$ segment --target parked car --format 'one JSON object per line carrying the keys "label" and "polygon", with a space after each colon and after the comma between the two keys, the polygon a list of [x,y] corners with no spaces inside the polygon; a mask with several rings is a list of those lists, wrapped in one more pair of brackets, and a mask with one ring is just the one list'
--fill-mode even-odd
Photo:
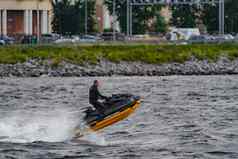
{"label": "parked car", "polygon": [[230,34],[225,34],[224,37],[226,40],[234,40],[234,36]]}
{"label": "parked car", "polygon": [[90,35],[83,35],[82,37],[81,35],[79,41],[81,42],[90,43],[94,43],[98,41],[103,40],[101,38],[96,36]]}
{"label": "parked car", "polygon": [[225,35],[221,35],[215,36],[216,43],[217,42],[231,42],[235,39],[234,38],[231,34],[223,34]]}
{"label": "parked car", "polygon": [[189,38],[188,42],[191,43],[209,43],[213,42],[214,38],[212,36],[206,35],[193,35]]}
{"label": "parked car", "polygon": [[61,38],[54,41],[55,44],[60,44],[69,43],[73,43],[77,42],[77,39],[69,37],[61,37]]}
{"label": "parked car", "polygon": [[5,45],[5,41],[4,40],[0,40],[0,46]]}
{"label": "parked car", "polygon": [[234,41],[238,42],[238,34],[234,37]]}
{"label": "parked car", "polygon": [[79,42],[80,40],[80,36],[78,35],[74,35],[70,37],[74,42]]}
{"label": "parked car", "polygon": [[43,43],[51,43],[59,39],[60,39],[60,35],[52,33],[53,34],[43,34],[40,39],[40,42]]}
{"label": "parked car", "polygon": [[14,44],[15,43],[15,39],[11,37],[5,35],[1,35],[0,38],[1,41],[2,39],[5,43],[6,44]]}
{"label": "parked car", "polygon": [[172,28],[169,30],[172,30],[168,33],[167,34],[167,40],[171,41],[184,40],[189,40],[191,36],[199,36],[201,35],[199,29],[197,28]]}
{"label": "parked car", "polygon": [[[113,41],[113,35],[114,37],[113,32],[106,32],[101,34],[101,38],[105,41]],[[124,34],[116,32],[115,34],[117,42],[118,41],[125,41],[125,39],[126,39]]]}
{"label": "parked car", "polygon": [[36,44],[37,42],[37,37],[33,35],[27,35],[23,36],[23,38],[21,40],[21,44]]}

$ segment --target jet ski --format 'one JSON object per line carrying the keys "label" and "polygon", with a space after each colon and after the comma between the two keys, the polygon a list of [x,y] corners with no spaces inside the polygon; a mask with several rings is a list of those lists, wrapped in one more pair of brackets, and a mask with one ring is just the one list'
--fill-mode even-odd
{"label": "jet ski", "polygon": [[87,108],[85,112],[84,120],[89,129],[93,131],[97,131],[104,128],[109,126],[126,118],[131,114],[139,107],[140,103],[140,98],[141,97],[128,94],[114,94],[104,102],[104,106],[105,108],[103,112],[104,113],[100,113],[96,110],[95,110],[91,107]]}

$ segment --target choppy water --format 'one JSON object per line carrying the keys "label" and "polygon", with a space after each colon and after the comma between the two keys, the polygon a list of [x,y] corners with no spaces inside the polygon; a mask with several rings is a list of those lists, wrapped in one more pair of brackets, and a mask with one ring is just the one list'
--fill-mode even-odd
{"label": "choppy water", "polygon": [[81,121],[82,115],[82,108],[88,106],[88,89],[94,78],[40,78],[0,79],[0,159],[60,159],[66,158],[70,159],[85,158],[104,158],[108,159],[125,158],[183,159],[221,159],[238,158],[238,76],[173,76],[171,77],[122,77],[100,78],[104,94],[109,95],[113,93],[132,93],[144,97],[141,107],[131,116],[126,120],[104,130],[98,134],[91,134],[78,141],[71,140],[73,135],[73,128]]}

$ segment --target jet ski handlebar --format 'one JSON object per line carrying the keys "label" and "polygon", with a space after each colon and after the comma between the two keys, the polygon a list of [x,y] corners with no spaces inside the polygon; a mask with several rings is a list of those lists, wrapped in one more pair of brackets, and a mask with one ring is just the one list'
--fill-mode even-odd
{"label": "jet ski handlebar", "polygon": [[134,101],[140,100],[140,97],[139,96],[135,96],[130,94],[112,94],[112,96],[106,99],[104,103],[106,105],[110,105],[110,104],[118,102],[123,100]]}

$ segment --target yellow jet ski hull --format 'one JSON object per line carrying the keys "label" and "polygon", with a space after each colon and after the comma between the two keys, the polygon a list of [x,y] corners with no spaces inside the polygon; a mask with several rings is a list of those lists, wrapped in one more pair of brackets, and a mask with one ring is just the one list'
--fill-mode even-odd
{"label": "yellow jet ski hull", "polygon": [[140,101],[136,101],[134,105],[120,112],[118,112],[114,114],[113,115],[108,117],[101,121],[96,122],[90,125],[94,125],[89,127],[91,128],[90,129],[94,131],[97,131],[104,128],[109,126],[120,121],[125,119],[126,118],[136,110],[140,105]]}

